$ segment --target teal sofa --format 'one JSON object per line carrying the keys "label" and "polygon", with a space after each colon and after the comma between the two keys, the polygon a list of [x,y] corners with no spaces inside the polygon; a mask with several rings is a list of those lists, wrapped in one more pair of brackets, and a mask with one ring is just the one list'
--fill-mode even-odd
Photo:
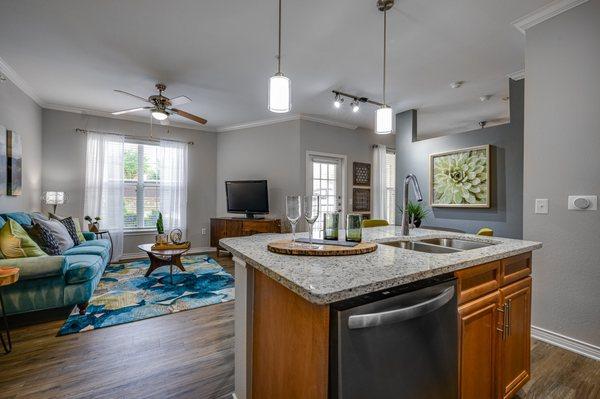
{"label": "teal sofa", "polygon": [[[109,240],[101,239],[95,239],[95,234],[84,232],[86,241],[68,250],[62,256],[47,256],[11,259],[0,259],[0,267],[16,267],[20,269],[19,280],[14,284],[2,288],[2,293],[7,314],[13,314],[78,305],[80,314],[84,314],[88,303],[110,259],[111,245]],[[23,225],[32,223],[30,215],[21,211],[13,213],[0,214],[0,224],[9,217]]]}

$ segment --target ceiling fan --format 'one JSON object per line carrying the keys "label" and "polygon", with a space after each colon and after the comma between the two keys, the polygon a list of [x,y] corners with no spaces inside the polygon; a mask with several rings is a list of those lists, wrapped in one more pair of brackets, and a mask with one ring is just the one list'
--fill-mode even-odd
{"label": "ceiling fan", "polygon": [[157,83],[155,86],[158,91],[158,95],[152,95],[146,98],[120,90],[113,90],[116,92],[127,95],[148,103],[152,105],[149,106],[139,107],[112,112],[113,115],[119,115],[144,110],[150,110],[152,117],[164,125],[168,124],[168,115],[175,114],[201,124],[206,124],[207,120],[198,116],[189,113],[172,107],[190,103],[192,100],[186,96],[180,96],[170,99],[164,96],[163,93],[166,89],[166,85],[163,83]]}

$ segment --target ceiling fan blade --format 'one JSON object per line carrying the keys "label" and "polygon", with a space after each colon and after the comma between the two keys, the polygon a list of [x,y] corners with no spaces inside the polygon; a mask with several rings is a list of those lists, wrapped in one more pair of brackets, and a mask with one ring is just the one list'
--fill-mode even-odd
{"label": "ceiling fan blade", "polygon": [[135,98],[145,102],[148,102],[148,99],[137,95],[120,90],[115,90],[117,89],[113,90],[118,93],[124,94]]}
{"label": "ceiling fan blade", "polygon": [[138,107],[136,108],[129,109],[117,111],[110,113],[113,115],[119,115],[134,112],[149,109],[152,107]]}
{"label": "ceiling fan blade", "polygon": [[190,103],[192,101],[189,97],[185,96],[177,96],[179,97],[175,97],[169,100],[172,106],[176,106]]}
{"label": "ceiling fan blade", "polygon": [[178,109],[172,108],[171,107],[170,111],[178,115],[183,117],[194,121],[201,124],[206,124],[207,120],[203,118],[197,116]]}

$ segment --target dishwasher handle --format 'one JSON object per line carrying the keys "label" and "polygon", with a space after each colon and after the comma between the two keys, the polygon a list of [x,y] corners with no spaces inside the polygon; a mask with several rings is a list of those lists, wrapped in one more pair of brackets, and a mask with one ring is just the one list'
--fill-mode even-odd
{"label": "dishwasher handle", "polygon": [[353,315],[348,318],[348,329],[360,329],[381,326],[400,322],[419,317],[438,309],[450,301],[454,295],[455,291],[454,285],[446,289],[438,295],[423,302],[410,306],[383,312],[357,315]]}

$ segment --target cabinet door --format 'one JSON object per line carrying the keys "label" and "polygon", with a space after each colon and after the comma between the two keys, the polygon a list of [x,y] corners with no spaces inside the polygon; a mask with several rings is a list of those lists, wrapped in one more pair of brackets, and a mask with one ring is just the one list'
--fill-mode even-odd
{"label": "cabinet door", "polygon": [[459,387],[461,399],[493,399],[497,398],[496,368],[497,370],[499,344],[500,340],[498,309],[500,305],[500,295],[497,290],[490,294],[466,303],[459,307],[460,331],[460,364]]}
{"label": "cabinet door", "polygon": [[500,398],[510,398],[530,379],[530,340],[531,324],[530,320],[531,306],[531,277],[527,277],[500,289],[502,303],[505,305],[506,317],[506,329],[504,339],[501,340],[501,358],[498,370],[498,378],[500,382]]}
{"label": "cabinet door", "polygon": [[221,238],[226,237],[226,224],[225,220],[215,219],[211,219],[210,230],[210,245],[213,247],[218,247],[218,242]]}

